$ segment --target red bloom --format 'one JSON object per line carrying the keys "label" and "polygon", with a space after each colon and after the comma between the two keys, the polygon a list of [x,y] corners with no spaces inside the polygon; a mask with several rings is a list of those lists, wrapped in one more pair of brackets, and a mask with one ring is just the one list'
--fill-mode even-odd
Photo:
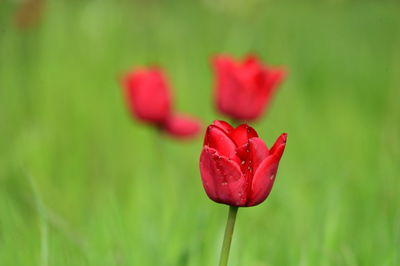
{"label": "red bloom", "polygon": [[237,120],[254,120],[260,116],[273,95],[276,88],[283,79],[286,72],[282,69],[276,69],[265,66],[254,56],[250,55],[245,58],[243,62],[235,62],[231,57],[221,55],[215,57],[213,62],[216,78],[216,94],[217,106],[220,112],[229,116]]}
{"label": "red bloom", "polygon": [[285,149],[287,134],[285,133],[279,137],[271,149],[268,149],[264,142],[259,138],[256,131],[248,125],[243,124],[235,128],[223,121],[214,121],[207,129],[200,159],[200,169],[203,185],[209,198],[219,203],[235,206],[246,207],[257,205],[264,201],[271,191],[276,175],[280,159]]}
{"label": "red bloom", "polygon": [[188,137],[196,135],[200,130],[201,125],[197,119],[182,115],[173,114],[170,92],[166,79],[161,69],[157,68],[142,69],[138,68],[126,74],[122,81],[129,109],[132,115],[142,121],[152,124],[176,137]]}
{"label": "red bloom", "polygon": [[123,84],[125,88],[126,96],[131,113],[139,119],[145,122],[156,123],[163,123],[171,113],[171,102],[169,89],[165,78],[161,70],[156,68],[150,69],[136,69],[126,75],[123,80]]}

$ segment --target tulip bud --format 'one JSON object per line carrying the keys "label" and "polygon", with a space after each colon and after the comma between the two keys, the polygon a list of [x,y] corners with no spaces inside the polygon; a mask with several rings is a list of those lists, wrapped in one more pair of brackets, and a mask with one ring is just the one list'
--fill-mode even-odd
{"label": "tulip bud", "polygon": [[287,135],[286,133],[282,134],[277,140],[271,149],[268,149],[264,142],[259,138],[257,132],[249,126],[244,124],[234,128],[224,121],[214,121],[207,129],[200,158],[200,170],[204,188],[209,198],[216,202],[239,207],[248,207],[258,205],[266,199],[270,192],[274,183],[280,159],[285,148]]}
{"label": "tulip bud", "polygon": [[145,122],[152,123],[163,123],[171,113],[171,102],[169,89],[163,73],[158,68],[153,68],[149,69],[136,69],[126,75],[123,80],[128,106],[132,115]]}
{"label": "tulip bud", "polygon": [[194,137],[200,132],[201,123],[197,119],[184,115],[174,113],[171,102],[171,96],[169,86],[165,76],[161,69],[152,67],[147,69],[141,68],[134,69],[123,77],[122,84],[125,90],[125,94],[127,102],[131,115],[144,122],[154,125],[159,129],[175,137],[179,138]]}
{"label": "tulip bud", "polygon": [[216,83],[216,105],[220,112],[238,121],[245,121],[257,119],[263,112],[270,101],[274,93],[276,88],[281,82],[285,75],[285,70],[272,68],[263,65],[255,56],[249,56],[242,62],[236,62],[228,56],[220,55],[214,58],[213,65],[215,71]]}

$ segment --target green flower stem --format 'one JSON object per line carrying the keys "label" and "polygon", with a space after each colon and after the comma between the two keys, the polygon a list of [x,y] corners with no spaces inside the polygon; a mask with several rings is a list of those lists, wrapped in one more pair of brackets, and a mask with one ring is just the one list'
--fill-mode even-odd
{"label": "green flower stem", "polygon": [[227,266],[232,237],[234,229],[238,207],[234,206],[230,206],[229,209],[228,217],[226,226],[224,239],[223,244],[221,251],[220,260],[219,266]]}

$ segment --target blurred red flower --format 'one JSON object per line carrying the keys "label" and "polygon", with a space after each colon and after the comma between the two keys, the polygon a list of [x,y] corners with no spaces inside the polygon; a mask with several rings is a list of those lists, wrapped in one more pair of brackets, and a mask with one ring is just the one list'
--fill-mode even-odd
{"label": "blurred red flower", "polygon": [[154,67],[152,68],[137,68],[126,74],[122,80],[122,84],[125,90],[125,94],[129,110],[132,115],[143,122],[152,124],[175,137],[189,137],[197,135],[199,133],[201,126],[200,122],[196,119],[185,115],[175,114],[172,109],[171,95],[167,80],[162,70],[158,68]]}
{"label": "blurred red flower", "polygon": [[267,106],[273,95],[276,88],[281,82],[285,76],[285,71],[280,68],[271,68],[262,64],[256,56],[252,55],[247,56],[242,62],[237,62],[229,56],[219,55],[213,58],[213,63],[216,79],[216,99],[217,107],[221,113],[225,114],[238,121],[246,121],[253,120],[259,117]]}
{"label": "blurred red flower", "polygon": [[223,121],[214,121],[207,129],[200,158],[200,169],[203,185],[206,192],[210,199],[217,202],[233,206],[248,207],[260,204],[266,199],[270,192],[274,183],[279,163],[285,148],[287,136],[285,132],[276,141],[272,148],[268,149],[266,145],[258,136],[257,132],[250,126],[243,124],[235,128]]}

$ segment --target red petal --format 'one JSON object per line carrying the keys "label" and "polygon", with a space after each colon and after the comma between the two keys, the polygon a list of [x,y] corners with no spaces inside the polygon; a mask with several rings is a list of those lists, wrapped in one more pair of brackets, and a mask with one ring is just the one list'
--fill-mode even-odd
{"label": "red petal", "polygon": [[207,129],[204,142],[204,145],[206,145],[217,150],[220,155],[230,158],[234,156],[235,154],[236,145],[235,144],[232,140],[223,130],[216,126],[212,125],[210,125]]}
{"label": "red petal", "polygon": [[247,84],[251,83],[254,78],[261,72],[262,72],[262,65],[258,59],[255,55],[248,55],[244,60],[242,64],[237,70],[237,74],[245,84]]}
{"label": "red petal", "polygon": [[255,171],[256,171],[263,160],[267,158],[270,153],[266,145],[262,139],[258,138],[251,138],[249,141],[249,150],[251,155],[252,161],[252,166],[254,170]]}
{"label": "red petal", "polygon": [[234,141],[238,147],[239,147],[248,142],[249,138],[258,137],[258,135],[256,131],[251,127],[246,124],[243,124],[239,126],[231,132],[230,136]]}
{"label": "red petal", "polygon": [[251,186],[251,191],[248,202],[247,201],[246,206],[253,206],[259,204],[265,200],[269,194],[272,188],[274,182],[281,157],[285,148],[286,134],[282,134],[275,143],[274,147],[270,150],[270,154],[265,160],[261,162],[254,175]]}
{"label": "red petal", "polygon": [[250,196],[248,201],[245,205],[250,206],[258,205],[266,199],[270,192],[272,188],[275,178],[277,170],[278,164],[274,162],[273,158],[274,157],[270,156],[263,161],[257,170],[252,181],[251,188]]}
{"label": "red petal", "polygon": [[281,68],[271,68],[265,67],[264,69],[257,78],[257,81],[262,91],[262,96],[255,100],[260,102],[256,104],[258,104],[263,106],[261,111],[265,110],[268,106],[271,100],[274,95],[277,88],[284,78],[285,78],[286,74],[285,70]]}
{"label": "red petal", "polygon": [[237,63],[231,58],[227,56],[220,55],[213,58],[213,64],[215,75],[215,89],[216,94],[217,106],[220,112],[230,116],[238,120],[242,120],[242,117],[240,115],[242,109],[240,108],[241,104],[241,96],[243,92],[242,85],[238,79],[235,69],[237,68]]}
{"label": "red petal", "polygon": [[286,72],[287,71],[282,68],[274,68],[276,69],[268,68],[270,69],[266,69],[267,75],[267,85],[272,88],[272,91],[274,91],[277,86],[281,83],[286,76],[287,75]]}
{"label": "red petal", "polygon": [[201,127],[201,123],[196,119],[185,115],[175,114],[169,117],[166,121],[164,125],[165,128],[167,132],[174,136],[179,137],[192,137],[196,136],[199,132]]}
{"label": "red petal", "polygon": [[230,124],[224,121],[220,120],[216,120],[211,124],[216,126],[218,127],[224,131],[225,133],[230,134],[234,129]]}
{"label": "red petal", "polygon": [[[273,146],[272,147],[270,151],[270,154],[273,154],[278,153],[277,156],[281,157],[284,150],[285,144],[286,146],[287,137],[287,133],[284,133],[280,135]],[[283,145],[283,150],[282,148]]]}
{"label": "red petal", "polygon": [[209,198],[217,202],[235,206],[243,206],[246,202],[246,181],[242,174],[238,165],[233,161],[224,156],[220,156],[215,149],[204,147],[200,159],[200,170],[204,188]]}
{"label": "red petal", "polygon": [[[250,139],[247,143],[238,148],[237,149],[237,154],[240,159],[240,165],[243,176],[244,176],[249,184],[251,184],[255,173],[261,163],[269,154],[268,149],[264,142],[259,138],[254,137]],[[249,191],[252,186],[248,186]],[[247,193],[250,194],[250,191]]]}
{"label": "red petal", "polygon": [[220,73],[230,69],[236,65],[235,60],[229,56],[225,55],[218,55],[213,57],[212,63],[217,73],[218,72]]}
{"label": "red petal", "polygon": [[243,65],[251,65],[253,64],[260,65],[259,60],[257,55],[253,54],[248,54],[244,59],[243,61]]}

